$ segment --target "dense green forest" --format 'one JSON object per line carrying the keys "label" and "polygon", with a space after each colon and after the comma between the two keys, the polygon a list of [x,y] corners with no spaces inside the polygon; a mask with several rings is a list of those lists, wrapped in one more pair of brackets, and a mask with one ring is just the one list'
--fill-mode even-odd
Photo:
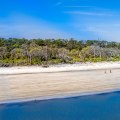
{"label": "dense green forest", "polygon": [[90,62],[110,61],[119,61],[120,59],[120,43],[116,42],[111,42],[96,40],[76,40],[72,39],[72,38],[68,40],[66,39],[30,39],[32,40],[25,39],[11,38],[7,39],[3,38],[0,38],[0,66],[8,66],[27,65],[42,65],[51,64],[66,63],[85,62],[89,61]]}

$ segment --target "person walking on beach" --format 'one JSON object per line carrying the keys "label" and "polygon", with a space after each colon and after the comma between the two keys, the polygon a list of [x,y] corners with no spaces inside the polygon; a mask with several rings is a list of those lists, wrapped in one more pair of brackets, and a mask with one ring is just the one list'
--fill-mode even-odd
{"label": "person walking on beach", "polygon": [[[110,68],[110,73],[112,73],[112,70]],[[104,73],[106,74],[107,73],[106,69]]]}

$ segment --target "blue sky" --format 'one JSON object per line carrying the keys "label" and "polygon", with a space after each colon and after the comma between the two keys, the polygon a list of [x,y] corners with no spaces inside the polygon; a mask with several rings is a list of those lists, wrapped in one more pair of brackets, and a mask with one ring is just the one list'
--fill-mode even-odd
{"label": "blue sky", "polygon": [[0,37],[6,37],[33,38],[71,38],[71,37],[79,40],[80,39],[98,39],[114,41],[120,41],[120,1],[118,0],[64,0],[10,0],[0,0],[0,6],[1,4],[0,13]]}

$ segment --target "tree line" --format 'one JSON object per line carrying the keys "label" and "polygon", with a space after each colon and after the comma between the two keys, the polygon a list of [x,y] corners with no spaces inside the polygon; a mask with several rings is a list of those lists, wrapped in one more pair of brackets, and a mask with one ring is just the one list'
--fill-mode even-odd
{"label": "tree line", "polygon": [[68,39],[30,39],[21,38],[23,39],[15,38],[11,38],[7,39],[3,38],[0,38],[0,66],[13,66],[36,65],[46,65],[51,64],[66,63],[85,62],[92,62],[111,61],[119,61],[120,59],[120,43],[116,42],[110,42],[102,40],[76,40],[72,38],[68,40]]}

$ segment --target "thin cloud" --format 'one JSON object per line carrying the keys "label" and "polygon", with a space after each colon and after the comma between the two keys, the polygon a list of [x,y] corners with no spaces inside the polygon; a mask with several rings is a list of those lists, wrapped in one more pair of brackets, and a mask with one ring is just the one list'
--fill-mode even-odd
{"label": "thin cloud", "polygon": [[62,5],[63,2],[58,2],[57,1],[56,6]]}
{"label": "thin cloud", "polygon": [[103,13],[92,12],[88,12],[76,11],[65,11],[64,13],[68,14],[72,14],[83,15],[96,16],[115,16],[113,14]]}
{"label": "thin cloud", "polygon": [[71,6],[67,5],[69,6],[65,6],[63,7],[72,8],[87,8],[96,7],[94,6]]}
{"label": "thin cloud", "polygon": [[114,23],[103,24],[99,23],[99,25],[94,25],[94,24],[87,26],[86,30],[95,34],[98,36],[99,36],[104,39],[110,40],[114,40],[119,41],[120,39],[119,40],[120,35],[120,31],[119,26],[120,28],[120,23],[116,24],[117,23],[113,24]]}
{"label": "thin cloud", "polygon": [[5,23],[0,21],[0,36],[3,37],[10,37],[31,38],[29,39],[34,38],[70,38],[70,34],[66,32],[61,30],[54,25],[46,22],[42,20],[37,20],[33,18],[29,17],[21,16],[15,16],[17,17],[12,17],[8,19]]}

